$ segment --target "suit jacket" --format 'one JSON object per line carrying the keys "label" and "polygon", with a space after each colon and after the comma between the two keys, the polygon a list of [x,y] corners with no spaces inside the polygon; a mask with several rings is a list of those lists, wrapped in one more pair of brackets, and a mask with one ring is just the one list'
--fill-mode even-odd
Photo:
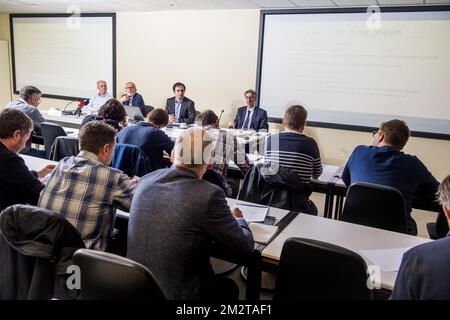
{"label": "suit jacket", "polygon": [[[182,101],[182,104],[179,118],[177,122],[180,123],[193,124],[195,120],[195,102],[186,97],[184,97]],[[167,99],[166,106],[166,111],[170,114],[176,115],[175,114],[175,97],[174,97]]]}
{"label": "suit jacket", "polygon": [[[253,113],[249,129],[253,129],[256,131],[258,131],[262,129],[268,130],[268,119],[267,112],[263,109],[259,107],[255,107]],[[247,111],[247,106],[245,106],[238,108],[238,109],[235,120],[234,121],[236,130],[237,129],[241,129],[244,123]]]}
{"label": "suit jacket", "polygon": [[128,257],[139,262],[148,267],[158,280],[169,299],[195,299],[204,298],[205,292],[201,289],[210,287],[214,280],[214,273],[209,261],[212,248],[220,251],[221,256],[238,263],[245,263],[252,253],[254,244],[251,232],[243,219],[235,219],[231,214],[225,198],[225,192],[218,187],[206,181],[201,180],[191,171],[174,167],[155,171],[141,178],[136,190],[130,211],[130,217],[128,231],[128,246],[127,253]]}
{"label": "suit jacket", "polygon": [[[140,109],[145,118],[146,114],[145,103],[142,96],[138,93],[135,93],[133,97],[133,101],[132,106],[139,107]],[[130,102],[130,100],[123,102],[123,105],[127,105],[128,106]]]}
{"label": "suit jacket", "polygon": [[441,239],[414,247],[404,254],[395,284],[391,299],[406,300],[429,300],[433,299],[446,300],[450,300],[450,274],[449,270],[450,262],[450,238],[448,233],[446,238]]}
{"label": "suit jacket", "polygon": [[37,177],[37,171],[32,171],[30,172],[23,159],[18,155],[8,149],[0,142],[0,211],[9,206],[15,204],[27,204],[36,205],[39,199],[40,193],[44,186]]}

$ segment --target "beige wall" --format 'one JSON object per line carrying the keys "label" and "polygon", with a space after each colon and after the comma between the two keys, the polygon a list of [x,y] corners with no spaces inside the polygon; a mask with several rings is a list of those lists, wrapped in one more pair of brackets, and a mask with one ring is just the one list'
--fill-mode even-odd
{"label": "beige wall", "polygon": [[[221,109],[225,110],[221,124],[226,124],[233,116],[237,107],[244,104],[243,91],[255,86],[259,21],[259,10],[221,10],[211,11],[148,12],[125,12],[117,14],[117,73],[118,93],[120,93],[126,81],[134,81],[147,103],[157,107],[163,107],[166,99],[172,95],[171,86],[176,81],[184,82],[187,87],[186,95],[194,100],[199,111],[211,108],[219,113]],[[359,144],[369,144],[373,141],[370,133],[318,128],[307,128],[306,133],[316,139],[319,145],[323,161],[331,164],[344,165],[354,147]],[[437,178],[441,179],[450,172],[450,141],[415,138],[411,138],[405,149],[406,152],[417,155]],[[0,14],[0,39],[9,40],[9,21],[7,15]],[[42,107],[61,106],[65,101],[44,99]],[[278,128],[281,126],[272,124],[270,128]]]}
{"label": "beige wall", "polygon": [[133,80],[144,97],[147,104],[157,107],[164,107],[167,98],[173,96],[172,85],[179,80],[187,86],[186,96],[194,100],[199,111],[211,108],[218,112],[224,109],[223,120],[231,119],[237,108],[244,104],[243,93],[246,89],[254,87],[256,76],[256,66],[259,20],[259,10],[219,10],[215,11],[190,11],[143,13],[118,13],[117,20],[118,93],[123,89],[126,81]]}

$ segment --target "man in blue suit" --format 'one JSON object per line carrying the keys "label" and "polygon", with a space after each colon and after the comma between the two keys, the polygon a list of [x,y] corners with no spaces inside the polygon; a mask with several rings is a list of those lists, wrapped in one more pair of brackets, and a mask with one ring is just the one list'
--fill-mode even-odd
{"label": "man in blue suit", "polygon": [[[450,300],[450,231],[445,238],[420,245],[411,249],[404,254],[395,284],[391,299],[402,300],[429,300],[433,299],[446,300]],[[439,187],[439,199],[442,205],[447,221],[450,226],[450,174],[441,183]]]}
{"label": "man in blue suit", "polygon": [[195,102],[184,96],[186,89],[185,84],[178,82],[173,85],[173,91],[176,96],[167,99],[166,106],[166,110],[169,115],[169,123],[180,123],[193,124],[195,120]]}
{"label": "man in blue suit", "polygon": [[136,85],[132,82],[127,82],[125,86],[125,94],[118,100],[124,104],[122,105],[139,107],[140,110],[144,117],[148,114],[147,113],[145,107],[145,103],[142,96],[138,93],[137,92]]}
{"label": "man in blue suit", "polygon": [[255,105],[256,97],[256,93],[253,89],[249,89],[244,93],[246,101],[246,106],[240,107],[237,112],[234,122],[230,122],[229,125],[230,128],[242,129],[247,130],[252,129],[256,131],[264,130],[268,130],[268,119],[267,112],[263,109]]}

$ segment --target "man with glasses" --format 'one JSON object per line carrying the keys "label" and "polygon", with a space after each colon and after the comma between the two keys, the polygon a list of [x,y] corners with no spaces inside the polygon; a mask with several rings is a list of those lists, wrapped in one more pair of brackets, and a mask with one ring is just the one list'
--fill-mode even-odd
{"label": "man with glasses", "polygon": [[[33,134],[41,137],[41,126],[42,122],[46,121],[45,119],[37,108],[41,101],[41,97],[42,93],[39,89],[33,86],[24,86],[20,91],[20,98],[7,104],[4,108],[11,108],[16,109],[21,111],[31,118],[33,122],[34,128]],[[31,137],[27,142],[25,148],[20,152],[26,154],[34,156],[45,157],[45,152],[31,148]]]}
{"label": "man with glasses", "polygon": [[130,106],[139,107],[139,108],[144,116],[144,118],[147,114],[145,107],[145,103],[143,97],[138,93],[137,92],[136,85],[132,82],[127,82],[125,86],[125,92],[119,100],[125,106]]}
{"label": "man with glasses", "polygon": [[396,119],[382,123],[377,131],[373,132],[373,142],[372,146],[357,146],[353,151],[344,169],[342,178],[346,185],[348,186],[356,182],[366,182],[383,185],[395,188],[403,194],[408,212],[408,234],[417,235],[417,226],[410,214],[412,209],[412,202],[413,196],[430,199],[434,199],[439,183],[416,156],[406,154],[401,151],[408,141],[410,134],[409,128],[404,121]]}
{"label": "man with glasses", "polygon": [[246,102],[245,106],[238,108],[235,120],[228,124],[229,128],[233,128],[247,130],[253,130],[257,131],[264,130],[268,131],[268,119],[267,112],[263,109],[255,105],[256,101],[256,93],[254,90],[250,89],[244,92]]}

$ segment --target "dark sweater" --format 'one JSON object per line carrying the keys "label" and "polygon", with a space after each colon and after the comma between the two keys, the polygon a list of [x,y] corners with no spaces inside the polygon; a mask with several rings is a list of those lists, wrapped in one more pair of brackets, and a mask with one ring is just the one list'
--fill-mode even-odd
{"label": "dark sweater", "polygon": [[36,205],[38,201],[40,193],[44,186],[39,180],[35,171],[30,172],[24,161],[20,156],[6,148],[7,147],[0,142],[0,211],[9,206],[15,204],[27,204]]}

